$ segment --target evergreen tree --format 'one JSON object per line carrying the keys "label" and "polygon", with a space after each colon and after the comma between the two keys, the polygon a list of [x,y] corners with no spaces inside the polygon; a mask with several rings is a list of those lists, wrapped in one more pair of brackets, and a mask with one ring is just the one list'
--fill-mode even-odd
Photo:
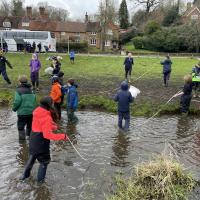
{"label": "evergreen tree", "polygon": [[127,6],[126,0],[122,0],[121,5],[120,3],[119,15],[119,19],[120,27],[123,29],[127,29],[129,25],[129,16]]}
{"label": "evergreen tree", "polygon": [[12,0],[12,9],[11,13],[12,11],[12,16],[19,17],[20,17],[24,15],[23,2],[22,0]]}

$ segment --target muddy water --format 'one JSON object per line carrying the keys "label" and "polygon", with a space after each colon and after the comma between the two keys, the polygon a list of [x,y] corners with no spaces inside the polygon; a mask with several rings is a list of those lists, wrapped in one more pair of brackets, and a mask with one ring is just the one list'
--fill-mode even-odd
{"label": "muddy water", "polygon": [[[70,134],[75,146],[85,159],[89,161],[85,161],[79,157],[70,144],[66,142],[53,142],[51,146],[52,160],[48,168],[47,174],[46,183],[42,185],[38,185],[35,180],[37,171],[38,163],[35,164],[32,173],[32,177],[23,183],[18,180],[24,168],[28,155],[27,151],[28,147],[28,142],[24,144],[19,144],[16,126],[16,114],[2,109],[0,112],[0,200],[25,200],[29,199],[40,200],[69,200],[88,199],[100,200],[105,199],[105,195],[109,193],[112,185],[113,177],[120,171],[126,175],[130,174],[132,167],[137,163],[151,158],[152,153],[159,153],[164,150],[167,152],[171,151],[183,163],[194,173],[196,178],[200,181],[200,146],[199,119],[191,118],[165,117],[154,119],[141,127],[134,128],[137,124],[141,124],[146,120],[142,118],[133,119],[131,123],[131,131],[127,134],[118,131],[117,124],[117,116],[98,112],[80,112],[77,114],[80,120],[77,126],[66,127],[66,112],[63,113],[62,129],[66,131]],[[192,197],[189,199],[199,199],[199,197]]]}

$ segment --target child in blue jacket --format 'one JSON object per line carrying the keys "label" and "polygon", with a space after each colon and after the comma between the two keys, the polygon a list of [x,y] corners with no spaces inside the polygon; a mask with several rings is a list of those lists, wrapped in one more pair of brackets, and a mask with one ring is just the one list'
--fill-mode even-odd
{"label": "child in blue jacket", "polygon": [[67,82],[67,86],[68,85],[66,92],[67,90],[67,108],[68,122],[71,123],[77,123],[78,121],[78,119],[74,113],[77,109],[78,105],[78,99],[77,86],[74,81],[73,79],[69,79]]}
{"label": "child in blue jacket", "polygon": [[121,91],[120,89],[114,98],[114,101],[118,102],[118,126],[121,130],[122,128],[122,124],[123,118],[125,121],[125,131],[128,131],[130,124],[130,103],[132,103],[134,99],[133,98],[131,94],[128,89],[129,89],[129,87],[127,81],[123,81],[121,84]]}

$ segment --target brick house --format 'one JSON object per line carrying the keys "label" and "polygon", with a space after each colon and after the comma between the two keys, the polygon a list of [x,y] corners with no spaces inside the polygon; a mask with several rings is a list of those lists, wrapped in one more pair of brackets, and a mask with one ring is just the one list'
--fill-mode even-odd
{"label": "brick house", "polygon": [[3,28],[4,30],[7,29],[16,29],[18,28],[18,24],[21,19],[18,17],[19,18],[13,17],[9,17],[11,16],[6,17],[0,16],[0,27],[1,31]]}
{"label": "brick house", "polygon": [[200,8],[198,6],[194,5],[191,4],[193,3],[189,3],[187,4],[187,8],[186,12],[182,15],[182,22],[185,23],[191,23],[193,21],[200,20]]}
{"label": "brick house", "polygon": [[[92,47],[100,48],[101,46],[101,27],[100,22],[92,22],[88,20],[88,16],[87,13],[86,13],[84,22],[68,21],[63,22],[50,20],[48,16],[48,13],[46,12],[44,7],[40,7],[39,10],[39,14],[35,19],[32,15],[32,8],[27,6],[26,10],[26,14],[22,19],[19,28],[22,29],[27,29],[33,31],[50,31],[54,33],[56,37],[57,42],[66,42],[69,40],[72,42],[88,42],[88,45]],[[114,23],[109,23],[107,28],[106,29],[106,36],[105,47],[110,48],[117,48],[118,46],[118,40],[120,31],[119,27],[113,24]]]}

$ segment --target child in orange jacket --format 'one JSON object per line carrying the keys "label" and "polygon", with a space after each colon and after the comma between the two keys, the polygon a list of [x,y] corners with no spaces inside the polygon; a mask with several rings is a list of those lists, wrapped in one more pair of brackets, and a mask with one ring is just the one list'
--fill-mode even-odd
{"label": "child in orange jacket", "polygon": [[52,79],[52,86],[50,94],[50,97],[53,99],[54,107],[57,113],[59,121],[61,118],[61,100],[62,94],[61,89],[61,85],[60,85],[58,76],[53,76]]}

